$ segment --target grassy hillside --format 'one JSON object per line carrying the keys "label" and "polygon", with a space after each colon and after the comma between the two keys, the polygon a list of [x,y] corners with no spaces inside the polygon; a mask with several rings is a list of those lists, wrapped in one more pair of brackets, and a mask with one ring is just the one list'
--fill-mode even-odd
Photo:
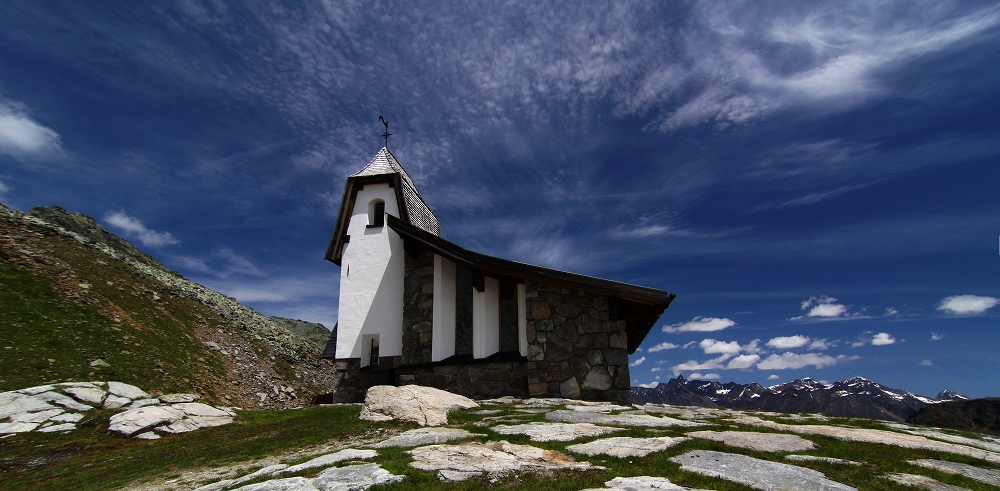
{"label": "grassy hillside", "polygon": [[982,398],[984,399],[963,400],[940,403],[923,408],[908,419],[907,423],[1000,435],[1000,398]]}
{"label": "grassy hillside", "polygon": [[155,392],[198,392],[215,402],[243,407],[286,407],[306,404],[313,394],[331,391],[335,382],[331,364],[319,358],[322,349],[234,300],[184,279],[83,215],[67,213],[58,207],[37,208],[28,215],[0,205],[0,370],[0,391],[18,389],[55,381],[86,380],[119,380]]}

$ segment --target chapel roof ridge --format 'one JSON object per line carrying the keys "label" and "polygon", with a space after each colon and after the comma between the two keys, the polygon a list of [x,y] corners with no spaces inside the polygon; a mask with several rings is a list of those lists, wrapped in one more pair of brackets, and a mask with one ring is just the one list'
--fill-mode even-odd
{"label": "chapel roof ridge", "polygon": [[437,236],[441,236],[439,219],[428,206],[409,175],[389,149],[384,145],[366,166],[348,177],[356,177],[398,174],[403,184],[403,205],[407,207],[412,224]]}

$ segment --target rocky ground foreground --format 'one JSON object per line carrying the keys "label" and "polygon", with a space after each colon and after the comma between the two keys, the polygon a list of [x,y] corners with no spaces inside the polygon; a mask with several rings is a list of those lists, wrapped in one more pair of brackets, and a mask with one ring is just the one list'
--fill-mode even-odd
{"label": "rocky ground foreground", "polygon": [[[668,490],[829,490],[882,489],[977,490],[1000,489],[1000,440],[987,436],[864,419],[832,419],[821,415],[739,411],[726,409],[659,405],[630,406],[560,399],[498,399],[478,401],[424,387],[381,387],[370,389],[365,405],[337,406],[342,413],[386,428],[267,458],[185,470],[167,477],[152,475],[119,489],[225,491],[317,491],[377,489],[478,489],[485,486],[507,489]],[[4,395],[6,412],[17,411],[0,431],[16,439],[13,424],[38,423],[36,428],[69,434],[75,430],[67,425],[83,407],[117,407],[107,429],[125,435],[162,437],[145,445],[165,445],[178,436],[170,425],[197,433],[201,428],[239,424],[242,412],[224,408],[201,407],[217,420],[198,420],[208,414],[181,415],[172,423],[133,418],[125,431],[124,415],[154,409],[167,412],[193,404],[152,398],[135,387],[109,382],[32,388]],[[331,425],[351,423],[330,421]]]}

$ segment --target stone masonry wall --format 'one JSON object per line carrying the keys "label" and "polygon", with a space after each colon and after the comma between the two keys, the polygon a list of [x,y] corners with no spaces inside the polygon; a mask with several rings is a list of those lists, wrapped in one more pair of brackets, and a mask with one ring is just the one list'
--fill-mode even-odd
{"label": "stone masonry wall", "polygon": [[528,343],[527,383],[530,395],[592,400],[605,400],[628,403],[630,385],[626,339],[625,322],[611,318],[608,297],[532,281],[526,281],[527,318],[526,331]]}
{"label": "stone masonry wall", "polygon": [[490,398],[503,396],[528,397],[526,362],[521,361],[439,365],[418,367],[401,367],[398,371],[398,381],[400,385],[413,384],[434,387],[472,398]]}
{"label": "stone masonry wall", "polygon": [[434,253],[421,247],[419,250],[405,251],[402,338],[402,361],[403,365],[426,363],[432,362],[433,307]]}

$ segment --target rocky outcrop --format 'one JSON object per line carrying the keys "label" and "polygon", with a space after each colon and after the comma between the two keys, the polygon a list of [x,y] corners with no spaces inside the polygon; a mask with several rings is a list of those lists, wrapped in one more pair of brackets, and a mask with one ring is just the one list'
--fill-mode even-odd
{"label": "rocky outcrop", "polygon": [[98,408],[102,409],[123,410],[110,418],[109,431],[142,439],[158,439],[161,433],[182,433],[201,428],[232,423],[235,413],[229,408],[216,408],[206,404],[193,402],[199,396],[192,394],[167,394],[156,399],[137,387],[119,382],[69,382],[40,386],[0,393],[0,418],[8,420],[0,423],[0,433],[12,434],[32,431],[47,432],[64,432],[76,429],[76,423],[84,418],[83,412]]}
{"label": "rocky outcrop", "polygon": [[459,409],[467,409],[479,407],[477,403],[466,397],[430,387],[408,385],[403,387],[385,386],[376,386],[368,389],[360,416],[361,419],[372,421],[386,421],[394,419],[413,422],[423,426],[434,426],[447,424],[447,412]]}
{"label": "rocky outcrop", "polygon": [[110,418],[109,431],[114,431],[126,436],[132,436],[142,439],[160,439],[160,433],[181,433],[188,432],[201,428],[225,425],[233,422],[235,414],[232,410],[216,408],[203,403],[187,402],[167,405],[155,405],[132,409],[116,414]]}

